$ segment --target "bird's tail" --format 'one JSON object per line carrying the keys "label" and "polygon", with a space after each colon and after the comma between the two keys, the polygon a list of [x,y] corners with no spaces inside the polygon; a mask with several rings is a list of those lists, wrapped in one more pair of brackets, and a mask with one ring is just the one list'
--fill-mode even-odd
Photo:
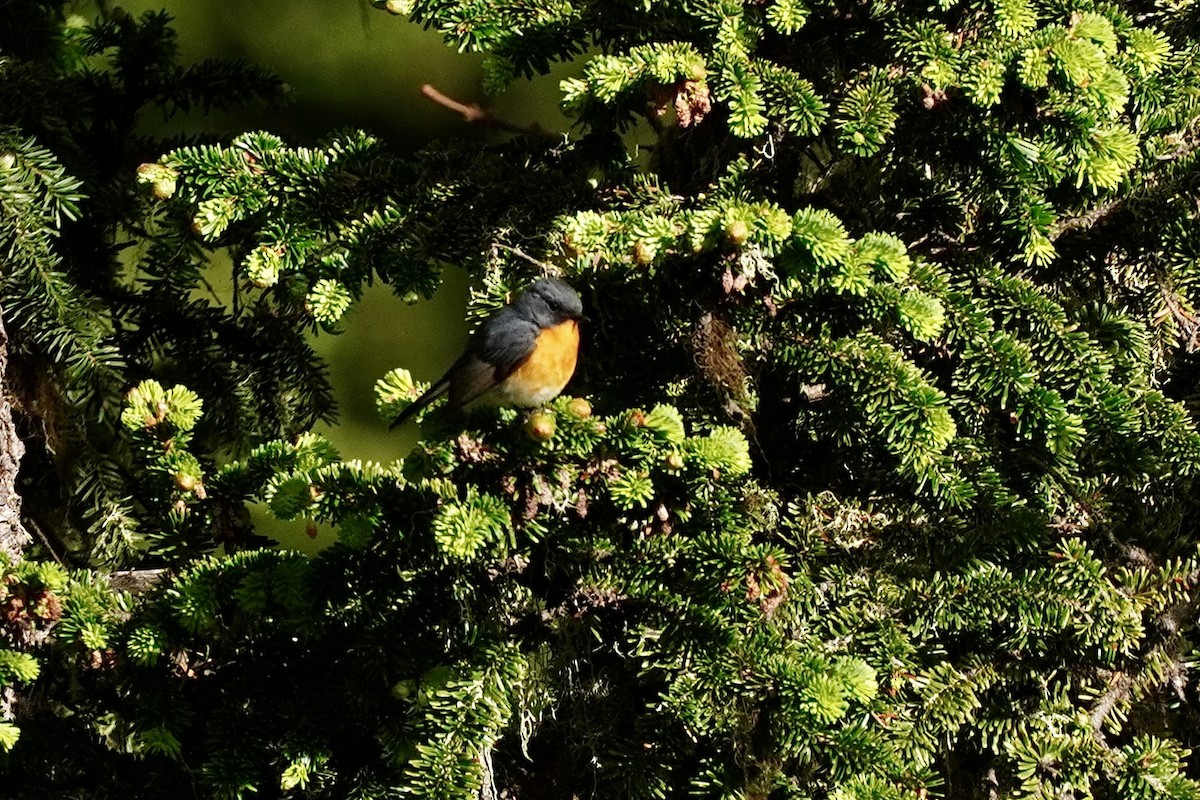
{"label": "bird's tail", "polygon": [[444,378],[433,385],[416,400],[401,412],[389,426],[389,430],[393,430],[403,424],[448,391],[450,383],[449,378]]}

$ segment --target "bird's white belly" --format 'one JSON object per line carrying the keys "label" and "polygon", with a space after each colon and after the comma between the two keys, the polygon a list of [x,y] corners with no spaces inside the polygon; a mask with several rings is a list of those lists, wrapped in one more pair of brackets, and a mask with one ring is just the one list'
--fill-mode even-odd
{"label": "bird's white belly", "polygon": [[565,380],[561,385],[543,386],[535,390],[523,383],[514,381],[507,381],[493,388],[492,392],[495,396],[495,400],[499,405],[523,407],[534,407],[543,405],[558,396],[565,386]]}

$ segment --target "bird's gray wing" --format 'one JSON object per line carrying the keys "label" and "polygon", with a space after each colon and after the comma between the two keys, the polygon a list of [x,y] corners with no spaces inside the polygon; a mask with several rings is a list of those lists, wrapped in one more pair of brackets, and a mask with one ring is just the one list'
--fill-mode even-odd
{"label": "bird's gray wing", "polygon": [[519,317],[509,306],[484,323],[476,335],[469,350],[452,369],[449,390],[449,398],[451,407],[460,407],[471,402],[502,381],[518,367],[533,351],[539,331],[535,324]]}

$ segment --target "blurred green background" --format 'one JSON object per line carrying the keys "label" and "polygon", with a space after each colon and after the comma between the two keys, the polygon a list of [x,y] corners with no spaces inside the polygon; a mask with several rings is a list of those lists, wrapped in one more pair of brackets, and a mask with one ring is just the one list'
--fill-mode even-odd
{"label": "blurred green background", "polygon": [[[482,56],[458,53],[437,34],[357,0],[145,0],[130,0],[119,5],[134,15],[163,8],[174,17],[181,63],[191,63],[211,57],[241,59],[263,66],[280,76],[291,88],[289,105],[277,109],[251,108],[228,114],[193,114],[172,122],[170,127],[231,137],[246,130],[267,129],[294,143],[306,143],[337,129],[362,128],[378,136],[398,151],[415,151],[435,139],[459,138],[484,144],[503,134],[467,124],[458,115],[422,97],[420,87],[427,82],[458,101],[483,103],[504,118],[523,125],[535,121],[547,130],[566,131],[569,123],[558,109],[558,81],[572,70],[569,64],[529,82],[517,82],[503,95],[486,98],[480,90]],[[402,365],[422,380],[435,380],[460,352],[468,337],[463,315],[469,286],[463,270],[447,269],[446,280],[433,300],[409,305],[378,284],[344,317],[341,334],[317,336],[314,344],[329,365],[340,410],[339,423],[321,429],[345,457],[388,462],[403,456],[414,444],[418,433],[413,425],[391,433],[374,411],[373,383],[388,370]],[[256,512],[260,530],[289,546],[312,552],[332,541],[333,532],[323,529],[310,540],[304,520],[284,524]],[[147,126],[156,127],[161,121],[145,120]]]}

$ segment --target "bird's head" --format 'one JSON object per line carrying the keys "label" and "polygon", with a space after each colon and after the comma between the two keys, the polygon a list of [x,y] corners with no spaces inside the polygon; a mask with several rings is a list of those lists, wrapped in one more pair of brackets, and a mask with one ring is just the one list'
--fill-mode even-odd
{"label": "bird's head", "polygon": [[514,303],[523,315],[535,321],[542,327],[550,327],[571,320],[584,319],[581,299],[576,291],[568,284],[558,278],[541,278],[524,290]]}

